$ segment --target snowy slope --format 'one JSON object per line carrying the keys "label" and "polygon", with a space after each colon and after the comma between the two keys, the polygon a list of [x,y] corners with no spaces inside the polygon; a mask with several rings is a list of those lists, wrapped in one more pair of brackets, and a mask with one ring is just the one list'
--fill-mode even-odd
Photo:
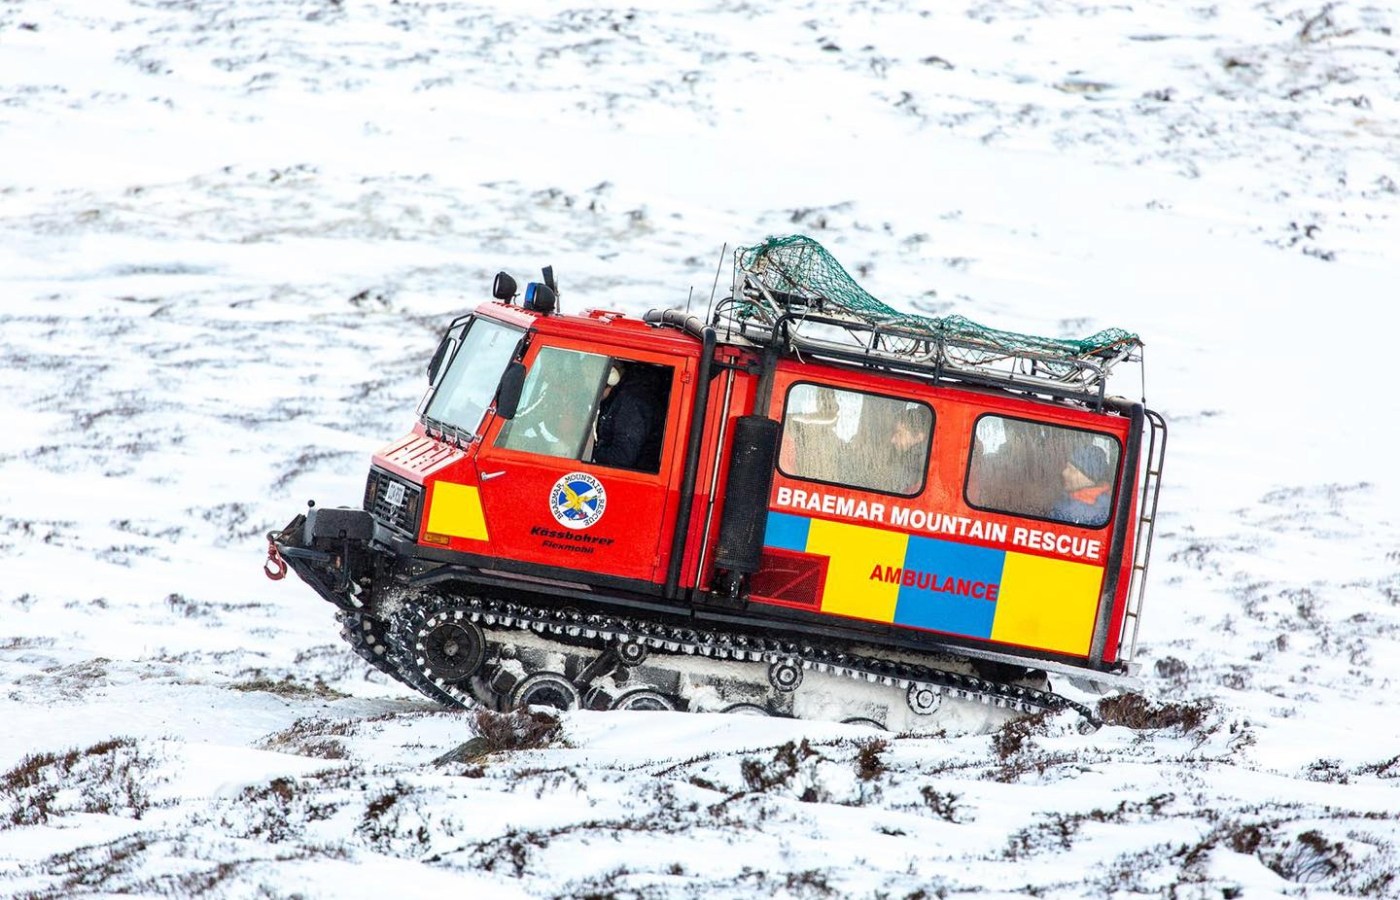
{"label": "snowy slope", "polygon": [[[376,897],[455,892],[469,897],[1400,896],[1400,481],[1390,469],[1398,430],[1386,308],[1400,274],[1400,16],[1383,4],[986,2],[960,4],[651,2],[620,8],[527,2],[9,0],[0,5],[0,664],[0,896]],[[568,308],[705,305],[724,249],[789,231],[813,234],[886,303],[1051,335],[1128,327],[1147,341],[1146,399],[1170,421],[1169,458],[1140,651],[1147,690],[1137,716],[1081,736],[1072,717],[981,735],[913,739],[851,726],[723,716],[571,714],[534,749],[502,750],[465,763],[457,749],[493,721],[442,711],[364,667],[337,637],[331,609],[299,584],[264,579],[265,537],[307,502],[355,503],[372,449],[407,430],[440,328],[486,294],[492,273],[555,266]]]}

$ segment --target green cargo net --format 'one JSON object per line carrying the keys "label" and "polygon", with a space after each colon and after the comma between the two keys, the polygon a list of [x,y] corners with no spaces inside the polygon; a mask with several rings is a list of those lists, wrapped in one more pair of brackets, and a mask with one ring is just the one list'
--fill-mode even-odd
{"label": "green cargo net", "polygon": [[730,316],[770,323],[778,316],[812,314],[827,320],[861,323],[883,334],[888,352],[899,352],[898,338],[934,340],[946,356],[951,348],[956,361],[975,366],[1000,358],[1034,359],[1044,364],[1096,361],[1094,368],[1101,378],[1107,365],[1124,358],[1143,345],[1137,336],[1121,329],[1109,328],[1080,339],[1050,338],[995,329],[956,315],[938,317],[901,313],[867,293],[817,241],[802,235],[769,238],[761,244],[736,251],[736,291]]}

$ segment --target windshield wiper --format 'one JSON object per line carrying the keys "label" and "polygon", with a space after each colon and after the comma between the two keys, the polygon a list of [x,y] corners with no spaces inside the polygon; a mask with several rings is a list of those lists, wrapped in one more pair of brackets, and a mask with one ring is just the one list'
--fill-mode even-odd
{"label": "windshield wiper", "polygon": [[429,436],[433,436],[432,432],[436,427],[438,439],[443,440],[450,438],[457,448],[461,449],[476,436],[472,433],[463,431],[459,427],[424,414],[422,419]]}

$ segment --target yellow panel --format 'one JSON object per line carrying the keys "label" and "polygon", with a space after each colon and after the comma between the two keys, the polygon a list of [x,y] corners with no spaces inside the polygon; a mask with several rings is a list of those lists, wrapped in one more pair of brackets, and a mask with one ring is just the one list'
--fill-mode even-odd
{"label": "yellow panel", "polygon": [[1083,656],[1088,655],[1097,613],[1098,601],[1104,571],[1101,567],[1011,552],[1007,552],[991,637],[995,640],[1041,649]]}
{"label": "yellow panel", "polygon": [[821,608],[823,612],[883,622],[893,622],[899,584],[871,579],[871,572],[876,565],[899,568],[903,565],[908,539],[905,534],[849,524],[812,519],[806,546],[807,552],[829,556],[829,564]]}
{"label": "yellow panel", "polygon": [[432,488],[426,531],[474,540],[489,540],[478,487],[445,482],[435,482]]}

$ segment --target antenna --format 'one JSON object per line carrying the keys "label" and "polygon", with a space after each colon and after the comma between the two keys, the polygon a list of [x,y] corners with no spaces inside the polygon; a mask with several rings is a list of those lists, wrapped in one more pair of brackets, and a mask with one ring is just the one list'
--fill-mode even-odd
{"label": "antenna", "polygon": [[687,302],[685,308],[685,316],[688,318],[690,314],[689,312],[694,293],[693,284],[688,291]]}
{"label": "antenna", "polygon": [[723,267],[724,260],[727,254],[727,241],[722,246],[717,267],[709,303],[706,314],[706,321],[709,321],[713,313],[718,281]]}

